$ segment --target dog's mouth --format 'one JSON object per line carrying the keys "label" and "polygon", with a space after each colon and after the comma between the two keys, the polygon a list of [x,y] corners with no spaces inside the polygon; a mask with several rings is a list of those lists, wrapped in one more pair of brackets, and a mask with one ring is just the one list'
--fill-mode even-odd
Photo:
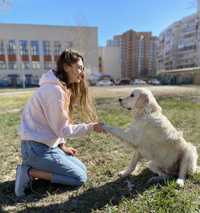
{"label": "dog's mouth", "polygon": [[119,101],[121,107],[122,107],[130,111],[131,110],[133,109],[130,107],[128,107],[124,106],[122,101]]}
{"label": "dog's mouth", "polygon": [[131,107],[127,107],[125,106],[121,103],[120,102],[120,106],[130,111],[133,109]]}

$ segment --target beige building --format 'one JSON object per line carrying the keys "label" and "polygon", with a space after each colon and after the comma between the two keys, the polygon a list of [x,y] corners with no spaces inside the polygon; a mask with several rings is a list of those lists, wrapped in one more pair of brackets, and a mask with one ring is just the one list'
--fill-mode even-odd
{"label": "beige building", "polygon": [[113,40],[108,40],[107,42],[107,46],[116,46],[120,47],[121,51],[121,79],[128,79],[141,78],[139,77],[146,78],[152,76],[154,76],[156,72],[156,55],[157,47],[156,49],[157,42],[157,38],[153,36],[151,32],[138,32],[131,30],[130,30],[120,35],[115,36],[114,35]]}
{"label": "beige building", "polygon": [[114,80],[122,79],[121,78],[121,51],[120,47],[116,46],[108,46],[104,47],[100,47],[99,50],[99,62],[100,68],[99,70],[104,74],[110,75]]}
{"label": "beige building", "polygon": [[14,87],[22,82],[28,85],[33,84],[37,84],[41,74],[51,68],[55,67],[56,60],[59,54],[66,48],[72,48],[77,50],[84,54],[86,68],[89,73],[98,71],[98,52],[97,29],[96,27],[70,27],[60,26],[38,25],[16,24],[0,24],[0,79],[7,79]]}

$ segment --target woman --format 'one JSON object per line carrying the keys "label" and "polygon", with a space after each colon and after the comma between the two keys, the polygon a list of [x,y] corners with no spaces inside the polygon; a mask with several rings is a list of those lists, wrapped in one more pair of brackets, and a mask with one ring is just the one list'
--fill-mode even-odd
{"label": "woman", "polygon": [[[70,50],[66,50],[62,52],[57,61],[57,71],[51,70],[41,76],[40,86],[26,105],[23,111],[20,128],[21,140],[22,165],[17,165],[16,173],[15,192],[16,196],[25,196],[25,190],[30,184],[32,179],[37,178],[47,180],[52,182],[74,186],[80,186],[87,181],[86,167],[81,161],[74,156],[76,154],[76,150],[66,145],[64,138],[80,137],[94,131],[99,133],[103,131],[100,123],[96,122],[97,117],[92,107],[92,104],[89,97],[84,70],[84,62],[83,58],[78,52]],[[91,122],[87,123],[72,124],[72,113],[74,109],[79,107],[82,117]]]}

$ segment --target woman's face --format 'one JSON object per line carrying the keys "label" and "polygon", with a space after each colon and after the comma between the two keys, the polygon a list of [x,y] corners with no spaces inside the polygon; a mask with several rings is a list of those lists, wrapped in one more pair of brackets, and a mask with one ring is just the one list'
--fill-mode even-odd
{"label": "woman's face", "polygon": [[64,67],[65,72],[67,72],[69,83],[80,83],[80,82],[84,77],[84,67],[83,62],[81,58],[78,58],[80,59],[76,62],[78,63],[73,64],[70,66],[69,66],[65,64]]}

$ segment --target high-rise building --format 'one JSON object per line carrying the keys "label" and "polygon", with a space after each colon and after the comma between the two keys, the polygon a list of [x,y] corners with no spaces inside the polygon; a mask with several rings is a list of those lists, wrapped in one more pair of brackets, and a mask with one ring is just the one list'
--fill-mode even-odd
{"label": "high-rise building", "polygon": [[197,0],[197,11],[200,12],[200,0]]}
{"label": "high-rise building", "polygon": [[85,64],[87,72],[92,72],[98,70],[98,52],[97,31],[97,27],[71,27],[59,26],[39,25],[17,24],[0,24],[0,79],[7,79],[11,85],[15,86],[22,83],[22,82],[28,85],[37,84],[41,74],[51,68],[55,68],[56,61],[60,53],[66,48],[72,48],[81,52],[85,58]]}
{"label": "high-rise building", "polygon": [[133,30],[129,30],[121,35],[114,36],[113,39],[108,42],[107,43],[108,46],[117,46],[121,48],[121,79],[132,79],[142,77],[147,77],[152,76],[155,74],[156,70],[156,55],[157,47],[156,49],[157,42],[157,38],[153,36],[151,32],[137,32]]}
{"label": "high-rise building", "polygon": [[176,22],[170,26],[164,31],[160,34],[159,39],[159,47],[158,66],[159,70],[164,69],[168,70],[172,69],[176,69],[199,66],[199,57],[198,52],[199,46],[198,41],[199,43],[199,21],[198,16],[199,15],[195,14],[194,15],[188,16],[177,22]]}
{"label": "high-rise building", "polygon": [[177,69],[200,66],[200,0],[198,0],[198,12],[192,15],[186,17],[172,24],[159,35],[158,61],[157,65],[158,70],[166,70]]}

